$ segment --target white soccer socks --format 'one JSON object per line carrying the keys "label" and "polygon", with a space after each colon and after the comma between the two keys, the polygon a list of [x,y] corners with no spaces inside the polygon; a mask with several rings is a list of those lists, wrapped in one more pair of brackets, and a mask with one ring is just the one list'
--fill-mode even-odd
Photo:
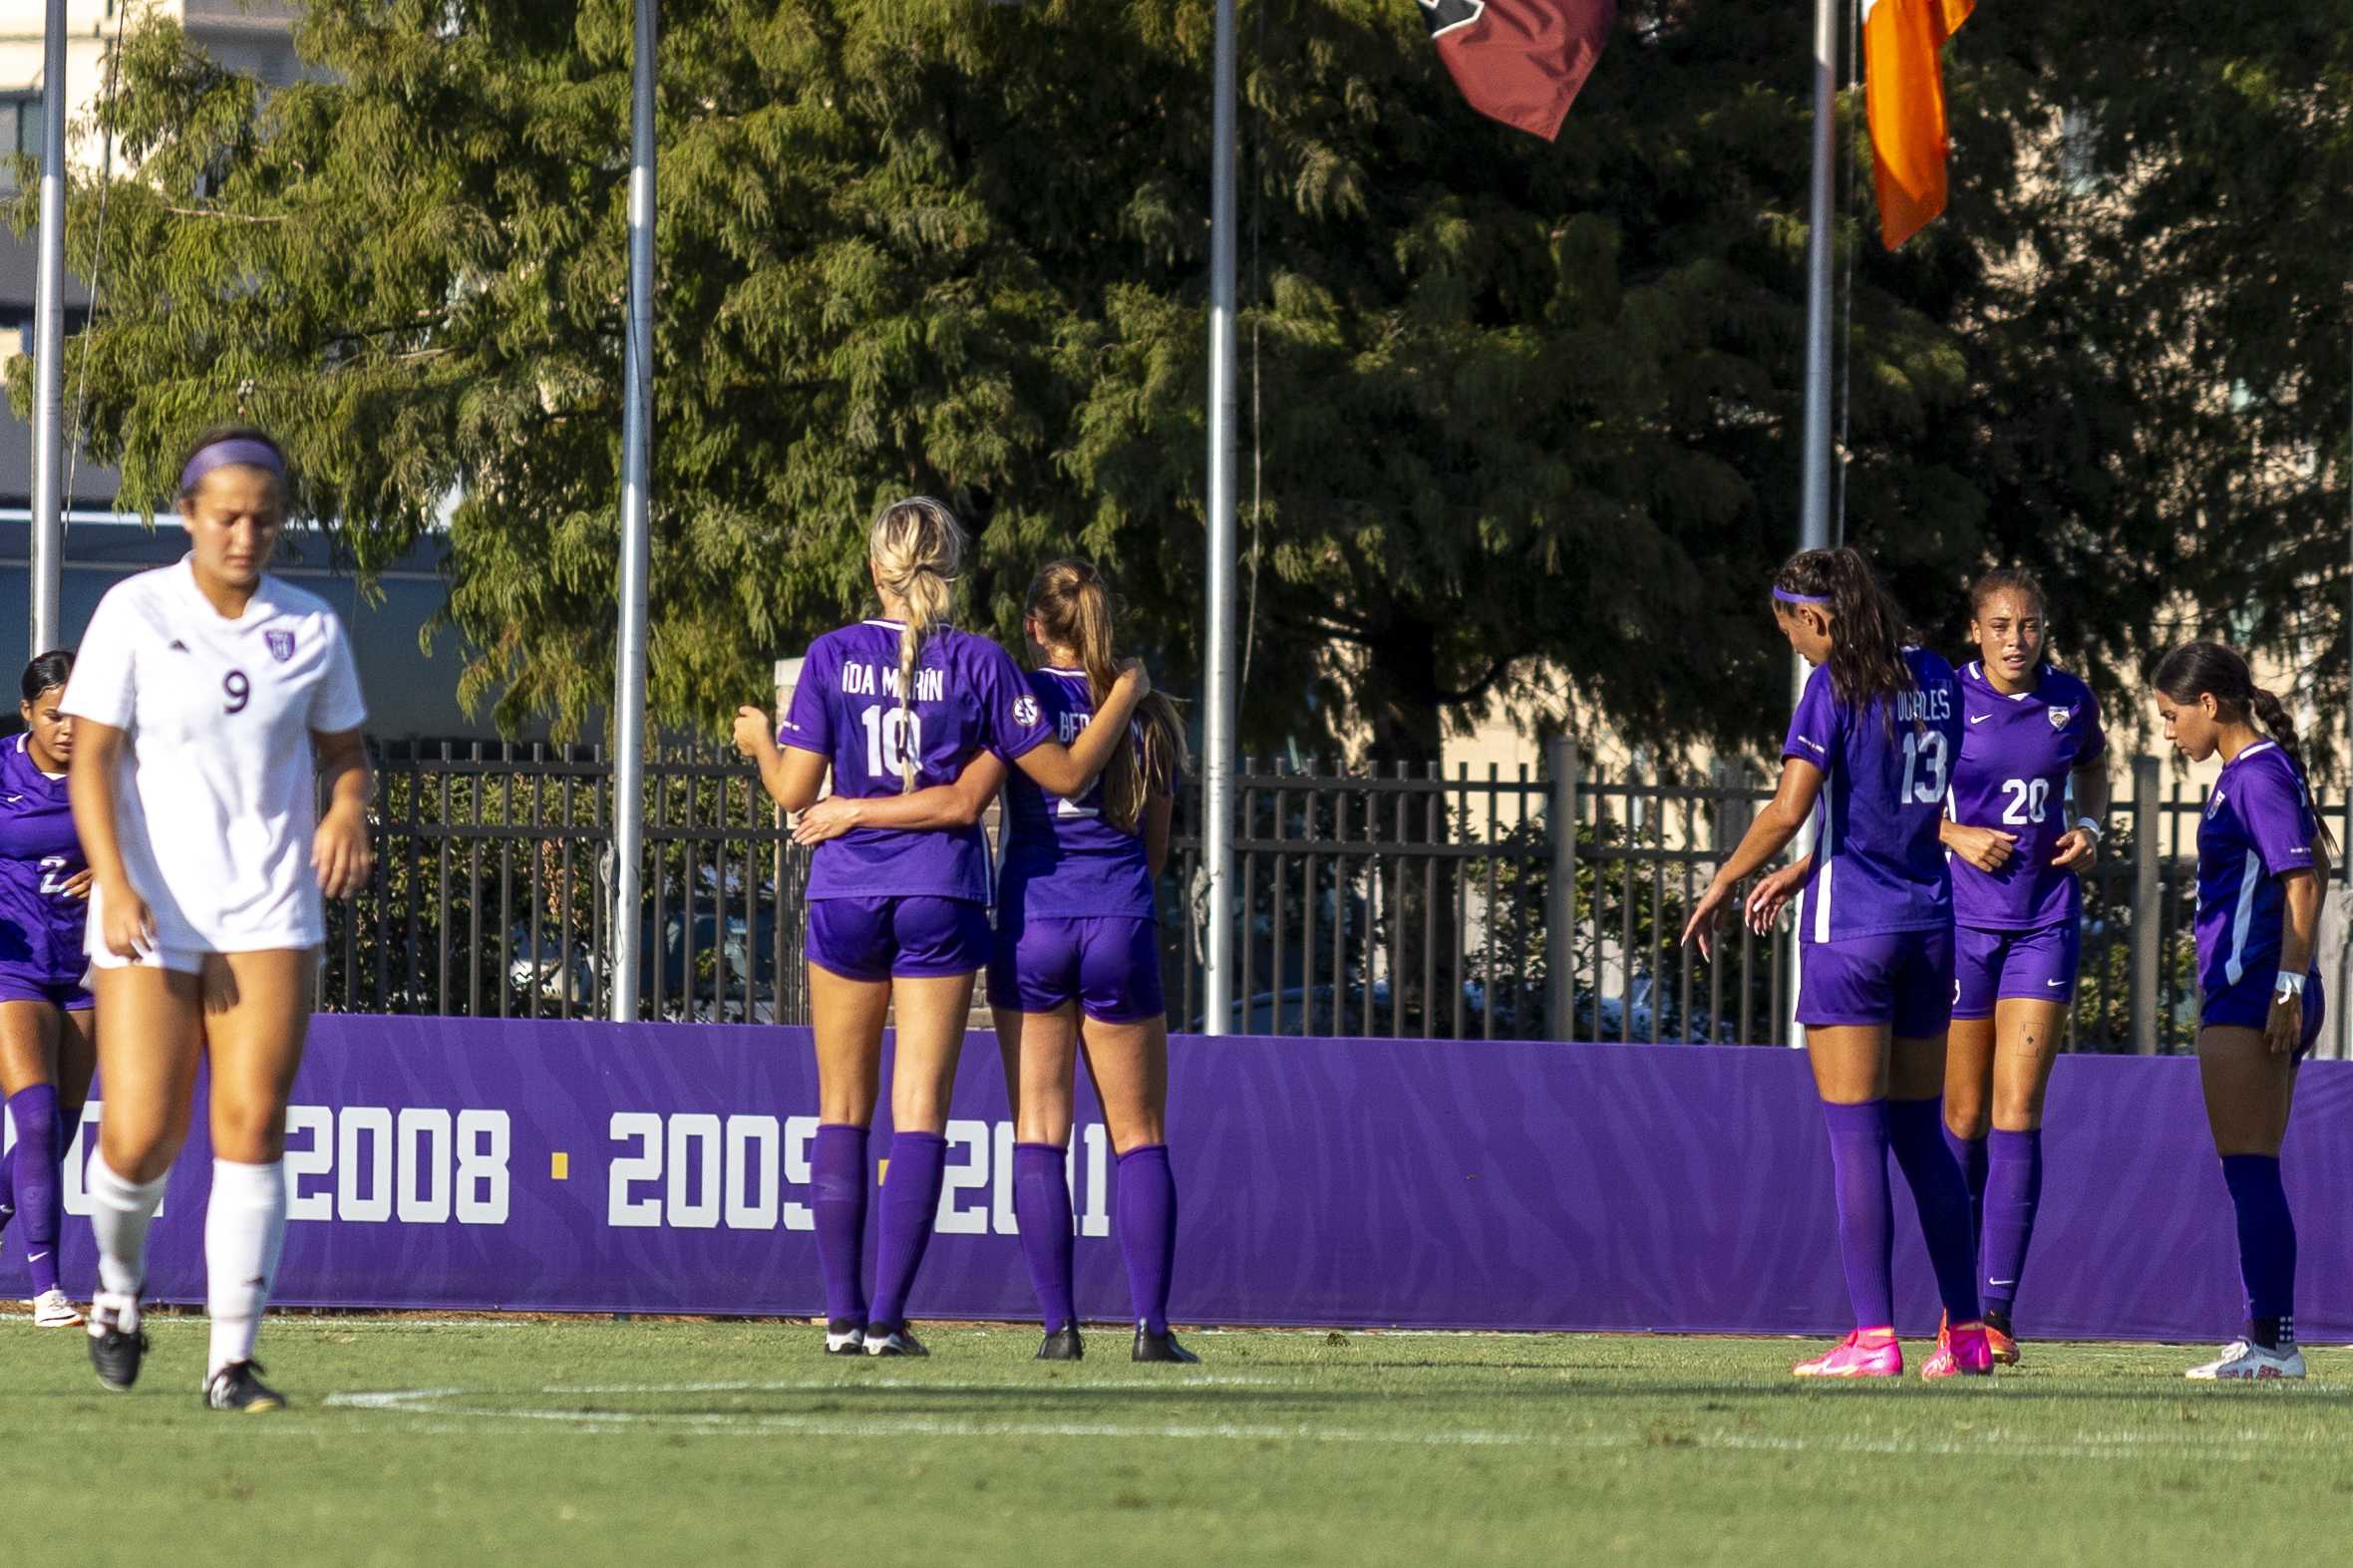
{"label": "white soccer socks", "polygon": [[205,1225],[205,1245],[210,1342],[207,1377],[234,1363],[250,1360],[280,1257],[287,1220],[287,1189],[282,1161],[254,1164],[215,1158]]}
{"label": "white soccer socks", "polygon": [[[102,1151],[91,1159],[86,1182],[92,1205],[93,1227],[98,1245],[101,1293],[134,1307],[144,1281],[147,1238],[151,1223],[165,1196],[168,1173],[146,1183],[131,1182],[109,1167]],[[133,1322],[120,1326],[130,1331],[137,1328],[135,1312]]]}

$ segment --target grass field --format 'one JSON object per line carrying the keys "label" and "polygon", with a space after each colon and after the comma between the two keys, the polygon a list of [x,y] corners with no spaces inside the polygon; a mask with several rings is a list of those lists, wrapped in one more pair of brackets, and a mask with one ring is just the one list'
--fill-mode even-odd
{"label": "grass field", "polygon": [[1501,1563],[1505,1562],[2196,1564],[2328,1562],[2353,1535],[2353,1351],[2309,1352],[2315,1379],[2303,1387],[2189,1387],[2181,1348],[2029,1345],[2027,1364],[1988,1383],[1824,1388],[1791,1382],[1791,1341],[1264,1332],[1197,1335],[1200,1368],[1134,1367],[1113,1330],[1082,1366],[1036,1365],[1029,1331],[936,1328],[930,1361],[828,1361],[815,1330],[779,1325],[300,1318],[271,1322],[262,1353],[296,1407],[270,1418],[213,1415],[196,1402],[204,1323],[158,1319],[147,1377],[128,1397],[98,1390],[75,1334],[37,1331],[22,1317],[0,1320],[0,1452],[6,1453],[11,1551],[173,1562],[852,1563]]}

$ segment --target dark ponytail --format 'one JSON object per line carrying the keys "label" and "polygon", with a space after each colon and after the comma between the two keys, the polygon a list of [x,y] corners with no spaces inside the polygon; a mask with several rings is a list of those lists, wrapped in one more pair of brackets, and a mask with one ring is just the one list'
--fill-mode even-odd
{"label": "dark ponytail", "polygon": [[1847,545],[1835,549],[1801,551],[1785,562],[1774,580],[1777,595],[1824,602],[1832,617],[1830,669],[1834,692],[1841,704],[1858,713],[1876,699],[1887,698],[1891,725],[1894,697],[1914,687],[1913,675],[1903,657],[1904,619],[1860,552]]}
{"label": "dark ponytail", "polygon": [[27,703],[34,703],[43,692],[65,686],[74,664],[74,654],[63,650],[54,650],[37,656],[25,669],[21,682],[22,698]]}
{"label": "dark ponytail", "polygon": [[[2212,695],[2229,715],[2261,728],[2285,754],[2310,792],[2308,776],[2294,720],[2277,694],[2254,684],[2249,666],[2240,654],[2220,644],[2200,641],[2176,647],[2161,660],[2152,681],[2158,691],[2176,703],[2192,704],[2202,695]],[[2322,840],[2334,852],[2335,841],[2325,821],[2319,821]]]}

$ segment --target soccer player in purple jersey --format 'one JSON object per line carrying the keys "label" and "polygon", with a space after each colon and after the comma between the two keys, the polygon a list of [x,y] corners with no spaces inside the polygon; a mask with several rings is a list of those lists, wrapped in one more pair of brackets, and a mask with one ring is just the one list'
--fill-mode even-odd
{"label": "soccer player in purple jersey", "polygon": [[2109,796],[2105,742],[2097,702],[2083,681],[2044,662],[2048,623],[2043,592],[2031,574],[2007,569],[1988,572],[1971,589],[1971,635],[1980,655],[1957,673],[1964,719],[1943,841],[1950,852],[1954,896],[1957,984],[1944,1087],[1945,1134],[1969,1184],[1981,1263],[1980,1285],[1989,1341],[1997,1363],[2016,1364],[2012,1312],[2035,1218],[2042,1180],[2041,1128],[2046,1091],[2078,975],[2082,905],[2080,875],[2095,859]]}
{"label": "soccer player in purple jersey", "polygon": [[[1772,585],[1776,621],[1793,648],[1815,666],[1787,733],[1780,786],[1699,899],[1683,936],[1710,953],[1714,923],[1740,882],[1769,863],[1820,808],[1821,838],[1800,904],[1803,965],[1798,1011],[1830,1133],[1843,1256],[1856,1328],[1829,1353],[1793,1369],[1802,1377],[1898,1377],[1903,1369],[1890,1306],[1892,1226],[1886,1159],[1892,1151],[1911,1189],[1951,1330],[1948,1340],[1922,1368],[1926,1378],[1990,1374],[1992,1362],[1978,1308],[1966,1186],[1941,1133],[1940,1101],[1953,984],[1950,878],[1937,836],[1959,730],[1959,703],[1949,666],[1933,653],[1903,645],[1900,616],[1857,550],[1803,551],[1785,563]],[[1751,917],[1771,894],[1761,885],[1752,899]]]}
{"label": "soccer player in purple jersey", "polygon": [[84,1321],[60,1286],[57,1251],[62,1221],[61,1161],[80,1117],[95,1065],[90,993],[82,983],[90,965],[83,951],[91,877],[74,828],[66,784],[75,723],[58,708],[74,661],[70,652],[49,652],[32,661],[23,674],[20,713],[28,729],[0,747],[0,1089],[17,1137],[9,1158],[0,1162],[0,1229],[21,1210],[25,1255],[32,1281],[34,1321],[39,1327],[74,1327]]}
{"label": "soccer player in purple jersey", "polygon": [[2224,759],[2198,827],[2195,938],[2200,992],[2199,1067],[2209,1125],[2235,1212],[2247,1317],[2239,1339],[2185,1376],[2199,1381],[2301,1379],[2306,1370],[2292,1330],[2297,1237],[2281,1179],[2280,1157],[2300,1061],[2318,1038],[2324,1015],[2322,980],[2313,958],[2331,844],[2313,809],[2291,718],[2275,694],[2255,686],[2244,659],[2224,646],[2202,642],[2175,648],[2159,665],[2153,682],[2166,737],[2190,760]]}
{"label": "soccer player in purple jersey", "polygon": [[[1166,1140],[1168,1041],[1154,885],[1167,859],[1176,783],[1184,769],[1185,740],[1175,704],[1154,694],[1140,708],[1130,744],[1120,744],[1103,776],[1081,794],[1061,795],[1020,775],[1008,784],[996,931],[988,984],[1017,1131],[1014,1185],[1015,1216],[1046,1328],[1038,1360],[1080,1360],[1084,1354],[1073,1290],[1073,1220],[1066,1168],[1077,1055],[1084,1048],[1118,1158],[1118,1230],[1136,1313],[1135,1362],[1197,1362],[1169,1330],[1167,1311],[1175,1247],[1176,1196]],[[1051,727],[1065,741],[1080,735],[1118,679],[1112,596],[1098,569],[1066,559],[1047,565],[1032,583],[1024,612],[1028,639],[1045,664],[1027,677]],[[831,833],[839,807],[823,802],[803,817],[796,835],[811,843]],[[930,810],[935,804],[919,794],[880,804],[884,813]]]}
{"label": "soccer player in purple jersey", "polygon": [[[926,1355],[906,1326],[906,1302],[932,1231],[944,1174],[944,1130],[975,978],[991,951],[989,859],[978,821],[1008,763],[1056,793],[1082,794],[1105,765],[1150,684],[1138,668],[1122,673],[1096,722],[1066,750],[1012,660],[994,643],[945,624],[966,541],[945,505],[920,496],[884,507],[869,531],[870,568],[883,615],[826,634],[812,645],[788,711],[774,733],[762,709],[740,710],[735,744],[758,762],[766,789],[789,812],[812,807],[831,768],[834,793],[851,805],[969,779],[967,788],[926,794],[937,806],[895,826],[869,826],[847,805],[841,832],[818,847],[809,881],[807,946],[821,1096],[821,1122],[812,1154],[816,1225],[828,1299],[828,1354]],[[876,1293],[866,1298],[860,1268],[866,1203],[867,1133],[877,1097],[881,1036],[887,1017],[896,1025],[891,1147],[884,1179]]]}

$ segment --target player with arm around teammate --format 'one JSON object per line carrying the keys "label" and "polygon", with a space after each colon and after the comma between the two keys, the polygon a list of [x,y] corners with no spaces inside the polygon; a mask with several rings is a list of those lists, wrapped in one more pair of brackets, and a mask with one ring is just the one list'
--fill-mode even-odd
{"label": "player with arm around teammate", "polygon": [[1922,1370],[1926,1378],[1988,1374],[1992,1364],[1977,1304],[1966,1188],[1941,1132],[1940,1100],[1953,985],[1950,880],[1937,836],[1959,720],[1951,670],[1938,655],[1902,644],[1900,617],[1858,551],[1803,551],[1784,564],[1773,585],[1776,622],[1797,653],[1816,665],[1790,724],[1779,787],[1700,898],[1683,936],[1709,950],[1715,920],[1741,881],[1776,857],[1819,806],[1821,842],[1801,902],[1802,972],[1797,1009],[1829,1130],[1845,1267],[1856,1328],[1829,1353],[1793,1369],[1803,1377],[1898,1377],[1903,1364],[1891,1324],[1891,1216],[1886,1160],[1892,1151],[1911,1189],[1952,1333]]}
{"label": "player with arm around teammate", "polygon": [[2186,1377],[2202,1381],[2301,1379],[2306,1371],[2292,1328],[2297,1236],[2281,1178],[2280,1158],[2300,1062],[2319,1036],[2325,1011],[2321,977],[2313,959],[2329,858],[2328,837],[2313,810],[2292,720],[2275,694],[2255,686],[2245,661],[2229,648],[2203,641],[2175,648],[2159,665],[2152,685],[2167,738],[2192,762],[2223,759],[2198,828],[2195,939],[2200,992],[2199,1069],[2209,1125],[2235,1212],[2247,1316],[2240,1338]]}
{"label": "player with arm around teammate", "polygon": [[[1187,1363],[1198,1360],[1170,1333],[1167,1314],[1177,1200],[1166,1139],[1168,1038],[1154,889],[1168,852],[1175,782],[1184,770],[1185,741],[1174,703],[1157,694],[1148,699],[1102,777],[1083,792],[1062,795],[1021,775],[1008,784],[995,949],[988,987],[1016,1122],[1014,1197],[1017,1225],[1046,1328],[1038,1360],[1079,1360],[1084,1355],[1073,1288],[1073,1220],[1066,1169],[1078,1053],[1084,1048],[1118,1160],[1118,1231],[1136,1314],[1135,1361]],[[1079,735],[1118,682],[1111,592],[1098,569],[1069,559],[1044,567],[1031,586],[1025,609],[1027,637],[1044,662],[1027,679],[1056,734]],[[806,843],[831,831],[831,801],[804,815],[799,831]]]}
{"label": "player with arm around teammate", "polygon": [[84,948],[90,876],[74,827],[67,785],[75,723],[58,708],[73,664],[72,654],[54,650],[35,659],[23,672],[20,711],[27,730],[0,746],[0,1087],[17,1136],[12,1152],[0,1166],[0,1229],[19,1213],[38,1327],[74,1327],[84,1322],[60,1285],[57,1256],[62,1219],[61,1161],[80,1118],[94,1067],[91,995],[83,983],[90,966]]}
{"label": "player with arm around teammate", "polygon": [[[139,1323],[148,1231],[187,1129],[198,1060],[209,1062],[213,1160],[205,1236],[210,1345],[203,1397],[210,1409],[254,1412],[283,1407],[251,1357],[284,1239],[288,1197],[282,1161],[286,1099],[301,1060],[325,924],[321,896],[346,897],[365,882],[371,863],[363,702],[345,629],[328,603],[265,572],[283,527],[288,495],[282,451],[261,431],[225,428],[202,437],[181,467],[178,507],[191,547],[179,562],[123,580],[105,595],[84,637],[62,708],[78,725],[70,783],[75,822],[94,877],[87,947],[96,975],[99,1069],[107,1092],[89,1183],[101,1281],[90,1315],[90,1355],[103,1384],[120,1391],[135,1383],[148,1344]],[[323,779],[331,802],[320,816],[314,790]]]}
{"label": "player with arm around teammate", "polygon": [[[905,1305],[931,1235],[944,1173],[946,1119],[974,982],[991,951],[989,864],[978,818],[1007,762],[1056,791],[1082,792],[1101,769],[1148,686],[1139,670],[1123,675],[1098,721],[1068,749],[1061,745],[1013,661],[994,643],[944,624],[966,542],[958,522],[941,502],[922,496],[885,506],[869,530],[870,569],[883,615],[827,634],[812,645],[788,712],[774,733],[761,709],[740,710],[735,743],[758,762],[768,793],[790,812],[813,806],[831,769],[836,796],[877,801],[969,778],[967,790],[935,793],[938,808],[898,826],[853,825],[817,849],[808,886],[808,958],[821,1098],[820,1125],[812,1151],[815,1222],[828,1301],[827,1352],[878,1356],[927,1354],[907,1329]],[[886,1016],[895,1016],[891,1148],[883,1198],[876,1290],[869,1303],[861,1275],[869,1127],[879,1090],[880,1042]]]}

